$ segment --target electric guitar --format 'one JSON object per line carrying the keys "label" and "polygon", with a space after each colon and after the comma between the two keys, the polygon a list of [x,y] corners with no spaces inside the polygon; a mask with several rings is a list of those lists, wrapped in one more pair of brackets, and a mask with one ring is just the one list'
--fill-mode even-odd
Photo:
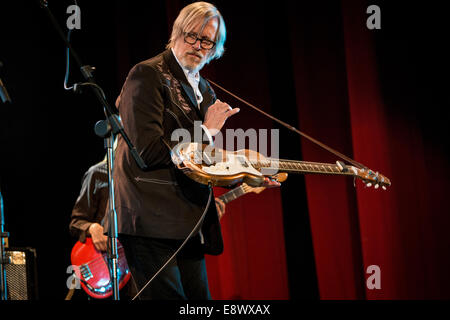
{"label": "electric guitar", "polygon": [[213,186],[230,187],[239,183],[245,183],[256,188],[262,185],[266,176],[271,176],[279,172],[283,172],[307,174],[345,175],[360,179],[367,187],[374,186],[376,190],[380,187],[385,190],[391,183],[389,179],[381,174],[373,171],[367,168],[359,168],[348,165],[338,160],[336,164],[276,159],[272,158],[267,158],[255,151],[246,149],[235,151],[228,151],[208,145],[193,143],[180,143],[173,148],[171,152],[171,157],[173,162],[182,172],[195,181],[204,184]]}
{"label": "electric guitar", "polygon": [[[71,251],[71,262],[74,269],[75,275],[80,281],[81,286],[88,295],[96,299],[104,299],[112,296],[113,292],[112,282],[110,278],[110,274],[108,266],[108,256],[107,252],[100,252],[96,250],[90,237],[87,237],[85,243],[77,241]],[[129,281],[131,274],[129,270],[123,247],[117,239],[118,265],[119,290]]]}

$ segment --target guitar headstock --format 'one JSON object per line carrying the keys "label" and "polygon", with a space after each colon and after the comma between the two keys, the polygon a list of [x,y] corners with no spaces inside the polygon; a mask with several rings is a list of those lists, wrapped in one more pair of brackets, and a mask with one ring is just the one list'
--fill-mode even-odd
{"label": "guitar headstock", "polygon": [[350,174],[362,180],[366,187],[374,186],[375,189],[378,189],[380,187],[384,190],[386,190],[388,186],[392,186],[390,180],[386,177],[378,172],[373,171],[368,168],[357,168],[353,166],[349,166],[340,161],[336,161],[337,166],[341,172],[346,174]]}
{"label": "guitar headstock", "polygon": [[391,183],[389,179],[383,175],[378,172],[375,172],[367,168],[362,168],[360,169],[356,169],[356,173],[355,175],[362,180],[366,187],[369,187],[374,186],[375,189],[378,189],[380,187],[384,190],[386,190],[388,186],[391,186]]}

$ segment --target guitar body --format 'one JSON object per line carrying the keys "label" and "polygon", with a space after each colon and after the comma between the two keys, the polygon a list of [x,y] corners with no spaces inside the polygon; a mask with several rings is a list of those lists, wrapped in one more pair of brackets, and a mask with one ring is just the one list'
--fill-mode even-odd
{"label": "guitar body", "polygon": [[262,155],[257,152],[250,150],[241,150],[234,152],[195,143],[186,143],[180,144],[172,151],[172,160],[177,166],[181,170],[192,179],[202,184],[211,184],[212,186],[229,187],[233,186],[239,183],[245,183],[250,186],[258,187],[262,185],[265,177],[260,170],[255,169],[248,161],[250,159],[265,159]]}
{"label": "guitar body", "polygon": [[[104,299],[112,296],[113,292],[112,282],[110,279],[108,264],[108,256],[106,252],[100,252],[95,249],[91,238],[87,237],[85,243],[77,242],[74,246],[71,253],[71,262],[74,268],[75,273],[80,282],[82,288],[88,295],[96,299]],[[124,253],[124,249],[117,240],[118,256],[118,267],[119,289],[120,289],[128,282],[131,275]]]}

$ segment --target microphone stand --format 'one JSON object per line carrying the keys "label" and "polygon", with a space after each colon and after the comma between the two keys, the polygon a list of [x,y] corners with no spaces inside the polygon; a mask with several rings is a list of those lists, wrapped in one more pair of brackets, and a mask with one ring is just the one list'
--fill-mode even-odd
{"label": "microphone stand", "polygon": [[[6,256],[5,247],[6,249],[6,240],[9,236],[9,233],[4,230],[5,222],[3,197],[1,191],[1,185],[0,187],[0,300],[8,300],[8,289],[7,284],[6,265],[11,261]],[[3,103],[13,103],[0,77],[0,96]],[[0,68],[3,68],[3,64],[0,60]]]}
{"label": "microphone stand", "polygon": [[0,189],[0,270],[1,300],[7,300],[8,298],[6,271],[5,265],[9,263],[9,261],[6,257],[5,248],[5,239],[8,239],[9,233],[4,231],[4,223],[5,225],[4,217],[4,213],[3,198]]}
{"label": "microphone stand", "polygon": [[[115,123],[110,119],[98,121],[95,126],[95,133],[100,137],[104,137],[104,144],[107,151],[107,164],[108,174],[109,196],[108,200],[110,209],[109,213],[110,227],[108,231],[109,236],[108,239],[108,252],[109,268],[112,281],[113,295],[114,300],[119,300],[119,283],[118,264],[117,241],[118,236],[117,227],[117,215],[115,210],[114,185],[113,177],[114,159],[114,137],[117,133],[119,129],[118,127],[114,127],[110,124]],[[116,114],[111,116],[112,117],[117,118]]]}
{"label": "microphone stand", "polygon": [[97,135],[102,136],[105,140],[105,146],[107,149],[109,193],[109,222],[110,227],[108,231],[109,243],[109,266],[110,272],[113,283],[113,300],[120,300],[119,295],[118,273],[117,232],[117,215],[114,202],[114,189],[112,173],[114,157],[113,138],[114,134],[120,134],[130,150],[131,154],[141,169],[145,170],[147,167],[134,146],[132,144],[118,118],[113,112],[107,101],[104,93],[100,86],[97,85],[92,75],[93,67],[82,64],[80,59],[65,36],[57,21],[48,7],[48,2],[45,0],[38,0],[41,6],[46,12],[55,28],[65,43],[80,69],[83,76],[87,82],[73,86],[76,92],[78,86],[89,86],[93,91],[96,96],[103,107],[106,119],[102,121],[97,122],[95,129]]}

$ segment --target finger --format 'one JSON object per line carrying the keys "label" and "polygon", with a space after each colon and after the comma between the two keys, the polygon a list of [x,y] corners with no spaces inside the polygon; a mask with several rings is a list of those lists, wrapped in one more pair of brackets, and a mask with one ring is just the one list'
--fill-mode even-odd
{"label": "finger", "polygon": [[219,209],[222,209],[223,205],[221,201],[222,200],[216,199],[216,204]]}
{"label": "finger", "polygon": [[219,220],[223,217],[225,212],[219,209],[218,210],[217,209],[218,213]]}
{"label": "finger", "polygon": [[105,251],[107,250],[107,246],[105,242],[101,242],[99,245],[99,250],[101,251]]}
{"label": "finger", "polygon": [[221,211],[222,215],[224,213],[225,209],[225,204],[220,199],[216,199],[216,205],[218,210]]}
{"label": "finger", "polygon": [[228,117],[229,117],[239,112],[241,110],[238,108],[233,108],[229,110],[226,112],[226,113]]}
{"label": "finger", "polygon": [[94,242],[93,241],[94,247],[97,251],[102,251],[100,243]]}
{"label": "finger", "polygon": [[269,181],[268,187],[278,187],[282,185],[278,182],[276,181],[271,181],[273,180]]}
{"label": "finger", "polygon": [[280,185],[282,184],[277,181],[270,179],[266,177],[264,180],[263,186],[267,188],[276,187],[282,186]]}

